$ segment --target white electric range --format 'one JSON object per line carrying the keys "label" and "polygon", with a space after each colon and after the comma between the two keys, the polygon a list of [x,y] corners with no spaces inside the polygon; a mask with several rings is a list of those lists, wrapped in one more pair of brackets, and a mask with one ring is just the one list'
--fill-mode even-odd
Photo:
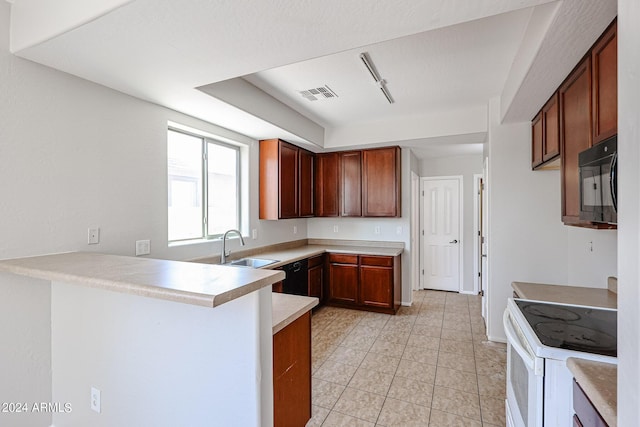
{"label": "white electric range", "polygon": [[572,388],[573,376],[566,365],[566,359],[572,357],[617,364],[617,310],[509,298],[503,319],[504,328],[507,338],[507,380],[506,421],[507,427],[569,427],[573,425]]}

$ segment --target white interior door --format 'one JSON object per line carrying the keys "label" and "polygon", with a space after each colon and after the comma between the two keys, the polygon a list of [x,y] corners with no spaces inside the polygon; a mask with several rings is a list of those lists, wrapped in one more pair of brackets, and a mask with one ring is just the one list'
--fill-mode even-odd
{"label": "white interior door", "polygon": [[461,204],[460,196],[462,183],[460,177],[443,177],[441,178],[424,178],[423,183],[423,201],[422,254],[422,268],[423,288],[460,292],[461,276]]}

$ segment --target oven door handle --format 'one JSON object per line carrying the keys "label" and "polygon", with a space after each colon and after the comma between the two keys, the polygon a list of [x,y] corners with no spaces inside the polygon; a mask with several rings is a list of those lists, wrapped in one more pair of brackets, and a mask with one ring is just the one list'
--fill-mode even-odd
{"label": "oven door handle", "polygon": [[506,309],[503,315],[503,323],[504,329],[508,342],[512,347],[520,356],[523,361],[530,370],[533,371],[536,376],[543,376],[543,359],[537,357],[526,349],[524,347],[521,343],[511,323],[509,311]]}

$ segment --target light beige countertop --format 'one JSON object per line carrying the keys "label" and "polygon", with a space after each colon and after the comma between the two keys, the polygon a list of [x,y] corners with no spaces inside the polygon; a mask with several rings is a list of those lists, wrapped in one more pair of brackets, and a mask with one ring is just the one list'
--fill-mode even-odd
{"label": "light beige countertop", "polygon": [[611,427],[617,426],[617,365],[571,357],[567,359],[567,366],[573,374],[576,380],[606,423]]}
{"label": "light beige countertop", "polygon": [[617,294],[607,289],[557,285],[541,284],[521,282],[512,282],[512,287],[520,298],[541,301],[553,302],[557,303],[579,305],[608,308],[617,309]]}
{"label": "light beige countertop", "polygon": [[318,305],[319,301],[318,298],[286,294],[273,292],[272,297],[272,308],[273,330],[274,335],[296,320],[314,307]]}
{"label": "light beige countertop", "polygon": [[[299,241],[246,250],[238,249],[232,252],[229,261],[249,256],[259,258],[275,260],[279,261],[262,268],[265,269],[273,269],[289,263],[308,258],[325,253],[338,253],[381,256],[398,256],[404,251],[404,243],[398,242],[349,241],[345,240],[317,239],[304,239]],[[219,255],[191,260],[195,262],[213,264],[219,263]]]}
{"label": "light beige countertop", "polygon": [[76,284],[130,294],[167,300],[201,306],[214,307],[230,301],[277,282],[285,278],[284,272],[203,264],[196,263],[80,252],[57,254],[4,260],[0,260],[0,271],[41,279]]}

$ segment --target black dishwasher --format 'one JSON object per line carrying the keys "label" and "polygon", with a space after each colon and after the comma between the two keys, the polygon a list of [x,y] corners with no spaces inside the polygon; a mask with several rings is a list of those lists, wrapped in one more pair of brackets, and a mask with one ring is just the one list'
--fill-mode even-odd
{"label": "black dishwasher", "polygon": [[308,259],[304,259],[283,266],[279,268],[285,272],[286,276],[283,282],[283,293],[308,296]]}

